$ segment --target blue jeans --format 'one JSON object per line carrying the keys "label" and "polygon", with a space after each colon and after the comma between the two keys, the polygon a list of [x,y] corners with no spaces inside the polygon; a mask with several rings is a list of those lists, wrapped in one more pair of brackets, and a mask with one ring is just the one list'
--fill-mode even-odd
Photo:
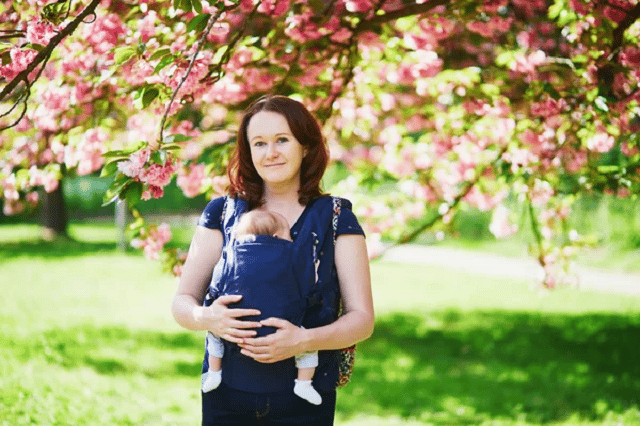
{"label": "blue jeans", "polygon": [[336,397],[336,391],[320,391],[322,398],[322,404],[318,406],[312,404],[294,394],[292,390],[270,393],[250,393],[232,389],[221,383],[219,387],[207,393],[202,393],[202,402],[203,426],[244,425],[251,426],[288,425],[333,426],[334,420]]}

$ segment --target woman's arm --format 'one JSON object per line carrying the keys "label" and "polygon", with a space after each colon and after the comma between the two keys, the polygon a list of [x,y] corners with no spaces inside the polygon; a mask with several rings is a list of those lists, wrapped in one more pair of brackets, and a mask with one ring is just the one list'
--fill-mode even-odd
{"label": "woman's arm", "polygon": [[253,309],[230,309],[226,305],[239,301],[242,296],[221,296],[209,307],[202,307],[204,296],[209,284],[214,266],[220,258],[222,252],[223,238],[221,231],[198,226],[194,235],[172,304],[172,312],[176,321],[183,327],[192,330],[207,330],[229,341],[241,343],[244,337],[250,337],[255,335],[255,331],[246,329],[260,327],[258,322],[246,322],[238,319],[244,316],[259,315],[260,311]]}
{"label": "woman's arm", "polygon": [[372,334],[374,325],[374,311],[371,290],[370,270],[365,240],[362,235],[341,235],[337,238],[335,250],[335,260],[345,312],[338,320],[331,324],[311,329],[302,329],[283,319],[268,319],[261,321],[262,325],[275,327],[280,329],[271,335],[258,338],[248,338],[241,346],[244,354],[264,363],[276,362],[304,352],[344,348],[366,339]]}

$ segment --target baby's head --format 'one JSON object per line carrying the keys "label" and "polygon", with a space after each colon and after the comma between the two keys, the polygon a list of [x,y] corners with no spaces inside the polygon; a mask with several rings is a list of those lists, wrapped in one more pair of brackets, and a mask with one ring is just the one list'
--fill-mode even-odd
{"label": "baby's head", "polygon": [[242,215],[236,227],[236,237],[240,237],[248,235],[267,235],[291,241],[289,225],[286,219],[281,215],[272,211],[254,210]]}

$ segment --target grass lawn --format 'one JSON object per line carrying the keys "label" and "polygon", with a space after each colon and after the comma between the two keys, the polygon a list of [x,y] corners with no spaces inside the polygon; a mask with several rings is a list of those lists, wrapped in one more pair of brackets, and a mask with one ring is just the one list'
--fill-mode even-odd
{"label": "grass lawn", "polygon": [[[360,344],[352,383],[339,391],[337,418],[338,425],[640,425],[640,366],[637,351],[640,334],[640,297],[560,290],[541,297],[523,282],[469,275],[434,267],[374,262],[372,269],[377,321],[373,337]],[[75,225],[71,230],[77,242],[40,243],[36,240],[37,228],[23,225],[3,225],[0,229],[0,275],[4,297],[0,307],[0,425],[199,425],[199,378],[204,334],[184,331],[172,319],[169,308],[176,280],[161,273],[159,265],[136,254],[114,252],[115,231],[109,226]]]}

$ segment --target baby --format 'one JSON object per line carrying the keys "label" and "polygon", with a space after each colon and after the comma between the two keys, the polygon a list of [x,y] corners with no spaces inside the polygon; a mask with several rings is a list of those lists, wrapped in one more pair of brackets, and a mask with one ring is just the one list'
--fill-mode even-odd
{"label": "baby", "polygon": [[[292,241],[287,220],[281,215],[275,212],[255,210],[242,215],[235,229],[236,241],[249,241],[257,235],[264,235],[285,240]],[[295,357],[295,361],[298,372],[294,387],[294,393],[312,404],[319,405],[322,401],[321,395],[312,387],[312,379],[315,372],[315,368],[318,364],[318,352],[309,352]],[[222,359],[224,351],[224,346],[220,338],[209,332],[207,336],[207,343],[209,370],[202,375],[202,392],[208,392],[218,387],[221,381]],[[283,277],[282,285],[298,285]],[[257,287],[261,283],[254,283]]]}

